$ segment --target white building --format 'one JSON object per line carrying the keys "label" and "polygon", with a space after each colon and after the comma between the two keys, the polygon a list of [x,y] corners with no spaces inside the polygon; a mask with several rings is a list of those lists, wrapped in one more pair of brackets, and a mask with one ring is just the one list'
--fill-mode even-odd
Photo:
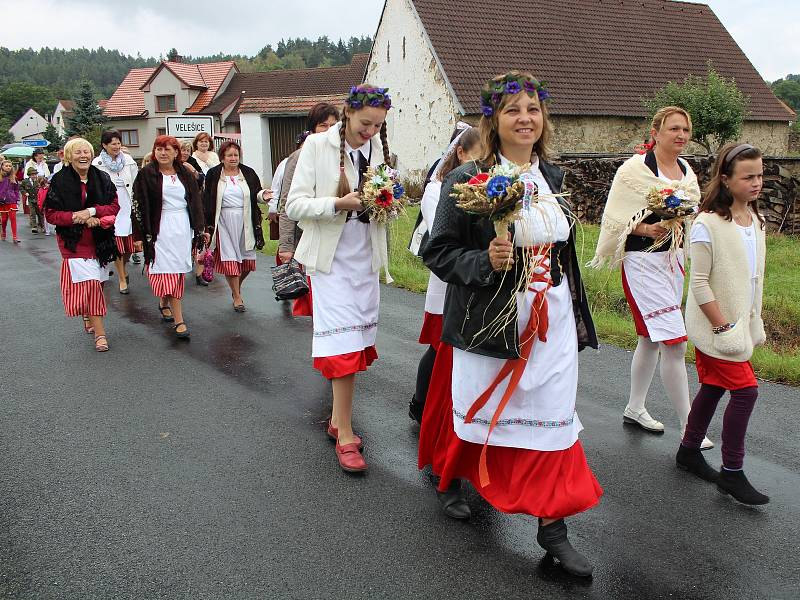
{"label": "white building", "polygon": [[73,102],[70,100],[59,100],[53,113],[50,119],[51,123],[57,131],[60,136],[65,136],[67,119],[73,115]]}
{"label": "white building", "polygon": [[30,108],[12,125],[9,131],[14,137],[15,142],[20,142],[26,139],[43,139],[43,133],[48,125],[48,121],[32,108]]}

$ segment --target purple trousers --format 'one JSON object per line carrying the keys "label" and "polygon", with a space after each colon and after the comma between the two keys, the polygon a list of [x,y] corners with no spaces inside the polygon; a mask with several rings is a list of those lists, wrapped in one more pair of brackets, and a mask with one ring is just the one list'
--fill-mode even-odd
{"label": "purple trousers", "polygon": [[[754,386],[730,391],[730,400],[724,414],[722,433],[722,450],[723,467],[732,470],[742,469],[745,452],[745,437],[749,420],[758,396],[758,388]],[[699,449],[715,412],[719,401],[726,391],[724,388],[708,384],[702,384],[692,404],[685,433],[682,442],[683,446],[693,449]]]}

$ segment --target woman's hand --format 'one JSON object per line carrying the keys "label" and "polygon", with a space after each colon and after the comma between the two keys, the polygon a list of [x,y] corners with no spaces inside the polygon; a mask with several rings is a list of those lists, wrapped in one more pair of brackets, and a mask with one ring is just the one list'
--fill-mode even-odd
{"label": "woman's hand", "polygon": [[335,210],[362,210],[363,208],[359,191],[354,191],[341,198],[337,198],[335,202]]}
{"label": "woman's hand", "polygon": [[100,226],[100,219],[99,219],[95,217],[90,217],[85,221],[84,225],[91,228],[95,227]]}
{"label": "woman's hand", "polygon": [[514,251],[514,247],[507,237],[504,239],[497,237],[491,241],[488,249],[490,262],[494,271],[499,271],[504,270],[506,265],[510,265],[514,263],[513,255]]}
{"label": "woman's hand", "polygon": [[88,209],[83,209],[85,210],[77,211],[72,213],[72,220],[73,224],[85,224],[87,220],[91,218],[90,213]]}
{"label": "woman's hand", "polygon": [[273,193],[272,189],[268,188],[266,188],[261,191],[260,198],[262,203],[266,204],[271,200],[273,199]]}
{"label": "woman's hand", "polygon": [[209,244],[211,239],[211,235],[207,232],[204,232],[202,235],[204,242],[207,246]]}
{"label": "woman's hand", "polygon": [[658,239],[663,237],[667,234],[669,230],[665,228],[658,223],[654,224],[649,224],[641,223],[631,232],[637,235],[654,239]]}
{"label": "woman's hand", "polygon": [[137,252],[142,252],[143,250],[143,242],[139,241],[135,241],[134,244],[134,251]]}
{"label": "woman's hand", "polygon": [[294,253],[292,252],[284,251],[286,252],[279,252],[278,255],[282,263],[286,263],[290,261],[293,257]]}

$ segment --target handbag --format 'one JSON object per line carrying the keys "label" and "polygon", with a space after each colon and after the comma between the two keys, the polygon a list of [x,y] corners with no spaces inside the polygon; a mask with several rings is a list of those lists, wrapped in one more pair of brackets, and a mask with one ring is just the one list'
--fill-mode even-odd
{"label": "handbag", "polygon": [[272,288],[275,293],[276,300],[281,301],[295,299],[306,295],[309,291],[306,276],[300,264],[296,260],[292,259],[285,263],[271,267],[271,272],[273,280],[273,284]]}
{"label": "handbag", "polygon": [[197,257],[197,263],[203,265],[203,270],[200,276],[205,282],[210,283],[214,280],[214,258],[212,250],[204,244],[198,248]]}

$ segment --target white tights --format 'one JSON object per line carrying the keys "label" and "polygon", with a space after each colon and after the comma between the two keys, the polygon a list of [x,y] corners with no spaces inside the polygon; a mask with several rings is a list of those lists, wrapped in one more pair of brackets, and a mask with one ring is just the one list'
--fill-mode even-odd
{"label": "white tights", "polygon": [[685,428],[690,408],[687,372],[685,362],[686,342],[672,345],[668,345],[661,342],[652,342],[649,338],[640,336],[631,365],[631,378],[630,395],[628,405],[633,411],[638,412],[644,409],[646,399],[660,354],[660,376],[667,395],[671,401],[680,421],[681,428]]}

